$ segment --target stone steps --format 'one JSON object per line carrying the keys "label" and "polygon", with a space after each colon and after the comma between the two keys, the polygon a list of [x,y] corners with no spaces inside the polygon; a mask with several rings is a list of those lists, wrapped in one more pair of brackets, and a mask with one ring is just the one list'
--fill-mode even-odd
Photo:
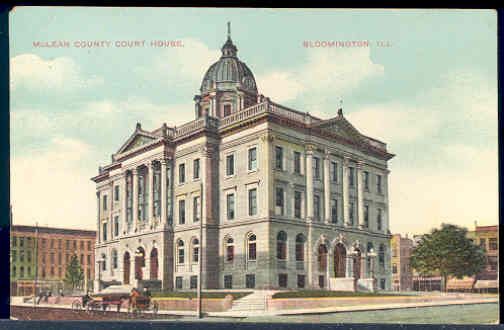
{"label": "stone steps", "polygon": [[233,302],[232,306],[230,311],[234,312],[239,311],[248,311],[246,312],[255,311],[266,311],[266,300],[267,296],[271,295],[273,293],[271,291],[263,290],[257,290],[252,293],[248,295]]}

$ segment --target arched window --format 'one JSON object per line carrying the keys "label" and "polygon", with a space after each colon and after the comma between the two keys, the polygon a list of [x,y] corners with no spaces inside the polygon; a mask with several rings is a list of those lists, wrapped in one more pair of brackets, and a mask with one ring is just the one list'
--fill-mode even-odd
{"label": "arched window", "polygon": [[157,248],[153,248],[151,251],[150,256],[150,278],[151,280],[155,280],[158,279],[158,267],[159,269],[158,260],[158,253]]}
{"label": "arched window", "polygon": [[20,268],[20,277],[23,278],[24,276],[24,268],[22,265]]}
{"label": "arched window", "polygon": [[199,261],[199,240],[196,238],[194,238],[192,242],[193,249],[192,260],[193,263],[198,263]]}
{"label": "arched window", "polygon": [[254,260],[255,262],[256,258],[256,238],[255,234],[250,234],[248,237],[248,243],[247,241],[248,247],[248,259],[249,261]]}
{"label": "arched window", "polygon": [[234,259],[234,241],[230,236],[226,241],[226,261],[228,262],[232,262]]}
{"label": "arched window", "polygon": [[177,243],[178,255],[178,264],[184,264],[185,262],[185,255],[184,242],[181,240],[180,239]]}
{"label": "arched window", "polygon": [[16,277],[17,273],[16,275],[16,267],[15,264],[12,268],[12,277]]}
{"label": "arched window", "polygon": [[101,255],[102,271],[106,271],[106,255],[104,253],[102,254]]}
{"label": "arched window", "polygon": [[114,248],[114,250],[112,250],[112,254],[111,255],[112,261],[111,261],[113,269],[117,269],[118,267],[118,257],[117,252]]}
{"label": "arched window", "polygon": [[383,270],[385,269],[385,246],[382,244],[381,243],[379,247],[378,260],[380,269]]}
{"label": "arched window", "polygon": [[305,238],[303,234],[299,234],[296,236],[295,253],[296,257],[296,261],[304,261],[305,247]]}
{"label": "arched window", "polygon": [[277,259],[282,260],[286,260],[287,258],[287,235],[284,231],[280,231],[277,235]]}
{"label": "arched window", "polygon": [[327,246],[324,244],[320,244],[318,248],[318,259],[319,271],[321,271],[322,272],[327,270],[327,251],[328,253]]}

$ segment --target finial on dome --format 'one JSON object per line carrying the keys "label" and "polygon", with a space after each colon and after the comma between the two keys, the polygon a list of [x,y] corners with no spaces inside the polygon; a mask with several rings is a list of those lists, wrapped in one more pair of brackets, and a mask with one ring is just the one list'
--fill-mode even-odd
{"label": "finial on dome", "polygon": [[342,110],[343,101],[341,97],[339,101],[338,116],[343,116],[343,108]]}
{"label": "finial on dome", "polygon": [[229,40],[231,37],[231,22],[228,21],[227,24],[227,36]]}

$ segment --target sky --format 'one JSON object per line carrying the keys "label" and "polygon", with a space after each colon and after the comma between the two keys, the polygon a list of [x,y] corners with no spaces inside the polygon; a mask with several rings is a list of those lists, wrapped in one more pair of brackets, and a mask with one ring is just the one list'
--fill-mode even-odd
{"label": "sky", "polygon": [[[11,132],[11,200],[15,224],[95,229],[96,213],[95,184],[90,180],[134,131],[136,122],[141,122],[143,129],[156,129],[166,122],[170,127],[192,120],[194,115],[193,95],[197,95],[205,70],[220,57],[220,48],[226,40],[226,22],[231,21],[231,37],[238,48],[238,55],[254,73],[259,91],[276,102],[324,118],[334,117],[342,101],[344,114],[361,133],[384,141],[395,156],[389,163],[389,212],[391,231],[395,233],[424,233],[446,221],[467,227],[498,224],[497,115],[497,14],[490,10],[346,10],[171,8],[68,8],[17,7],[10,14]],[[305,41],[368,41],[369,47],[304,47]],[[182,47],[154,47],[149,43],[156,40],[178,41]],[[67,42],[69,47],[37,47],[34,42]],[[78,47],[90,41],[109,43],[109,47]],[[119,47],[133,41],[144,47]]]}

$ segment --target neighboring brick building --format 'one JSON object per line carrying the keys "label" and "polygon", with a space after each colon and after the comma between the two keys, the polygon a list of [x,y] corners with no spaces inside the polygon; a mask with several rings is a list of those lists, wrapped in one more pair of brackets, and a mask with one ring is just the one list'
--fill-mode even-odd
{"label": "neighboring brick building", "polygon": [[72,255],[77,254],[84,272],[85,282],[91,286],[94,275],[94,248],[96,236],[96,231],[17,225],[13,225],[11,229],[11,295],[33,295],[34,281],[37,280],[37,291],[41,289],[50,290],[54,292],[63,287],[66,270],[66,266],[70,261]]}
{"label": "neighboring brick building", "polygon": [[394,291],[407,291],[412,290],[413,286],[412,275],[412,271],[410,265],[410,258],[413,246],[413,241],[407,237],[403,238],[400,234],[394,234],[391,239],[391,249],[392,255],[391,259],[392,265],[392,287]]}
{"label": "neighboring brick building", "polygon": [[498,247],[499,245],[499,237],[498,226],[479,226],[475,225],[475,230],[468,232],[468,237],[473,240],[473,242],[483,248],[486,252],[486,259],[487,261],[486,266],[483,271],[476,276],[476,281],[474,288],[478,290],[489,291],[496,291],[498,288],[498,275],[499,253]]}

